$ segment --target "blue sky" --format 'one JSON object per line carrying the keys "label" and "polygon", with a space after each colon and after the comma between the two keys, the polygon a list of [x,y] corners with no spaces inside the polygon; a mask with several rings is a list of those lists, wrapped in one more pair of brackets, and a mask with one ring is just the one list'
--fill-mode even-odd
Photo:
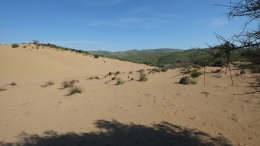
{"label": "blue sky", "polygon": [[228,9],[224,7],[214,6],[214,4],[228,4],[228,0],[1,0],[0,9],[0,44],[6,44],[30,42],[34,40],[44,43],[50,43],[70,48],[86,50],[98,50],[121,51],[133,49],[177,48],[178,49],[188,49],[196,47],[206,47],[205,43],[212,45],[217,45],[218,41],[215,37],[214,32],[220,34],[226,38],[230,38],[233,34],[238,33],[245,19],[241,18],[232,19],[230,22],[224,13],[228,12]]}

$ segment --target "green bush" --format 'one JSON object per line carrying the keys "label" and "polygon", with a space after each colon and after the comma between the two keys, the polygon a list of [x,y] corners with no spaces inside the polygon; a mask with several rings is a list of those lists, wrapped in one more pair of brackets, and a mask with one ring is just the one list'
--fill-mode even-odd
{"label": "green bush", "polygon": [[18,48],[20,46],[17,44],[12,44],[12,48]]}
{"label": "green bush", "polygon": [[196,71],[192,73],[191,76],[192,78],[196,78],[200,76],[201,74],[202,76],[202,73],[197,71]]}
{"label": "green bush", "polygon": [[245,70],[240,70],[240,73],[241,75],[246,73]]}
{"label": "green bush", "polygon": [[191,67],[196,68],[200,68],[200,66],[198,65],[194,65]]}
{"label": "green bush", "polygon": [[100,55],[96,54],[95,53],[94,58],[99,58],[99,56]]}
{"label": "green bush", "polygon": [[224,65],[224,61],[222,60],[216,60],[213,64],[212,66],[215,67],[222,67]]}
{"label": "green bush", "polygon": [[141,74],[140,77],[139,81],[143,82],[148,80],[147,75],[143,74]]}

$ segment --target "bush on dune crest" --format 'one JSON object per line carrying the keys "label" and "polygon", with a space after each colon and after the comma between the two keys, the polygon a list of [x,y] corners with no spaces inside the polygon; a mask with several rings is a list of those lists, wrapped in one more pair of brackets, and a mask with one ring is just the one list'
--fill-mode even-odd
{"label": "bush on dune crest", "polygon": [[18,48],[19,46],[19,44],[12,44],[12,48]]}

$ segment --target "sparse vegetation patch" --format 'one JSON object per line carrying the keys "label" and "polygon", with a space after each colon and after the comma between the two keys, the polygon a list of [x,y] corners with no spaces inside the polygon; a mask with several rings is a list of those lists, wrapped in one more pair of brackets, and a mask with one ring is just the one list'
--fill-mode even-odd
{"label": "sparse vegetation patch", "polygon": [[64,89],[65,88],[69,88],[74,86],[74,84],[80,82],[77,80],[72,80],[70,81],[66,80],[62,82],[62,88]]}
{"label": "sparse vegetation patch", "polygon": [[43,85],[40,86],[42,87],[47,87],[53,85],[55,85],[55,82],[53,81],[49,81],[47,82]]}
{"label": "sparse vegetation patch", "polygon": [[71,88],[70,87],[68,95],[72,95],[78,93],[82,93],[83,91],[83,89],[81,87],[75,86]]}
{"label": "sparse vegetation patch", "polygon": [[197,71],[196,71],[192,73],[191,76],[192,78],[196,78],[202,75],[202,73]]}
{"label": "sparse vegetation patch", "polygon": [[148,80],[147,75],[143,74],[142,75],[141,73],[140,78],[138,81],[144,82]]}
{"label": "sparse vegetation patch", "polygon": [[6,88],[2,87],[0,87],[0,91],[6,91]]}
{"label": "sparse vegetation patch", "polygon": [[152,68],[154,69],[150,70],[148,74],[154,73],[158,72],[156,73],[160,73],[160,69],[156,68]]}
{"label": "sparse vegetation patch", "polygon": [[165,68],[161,69],[162,72],[166,72],[168,69],[169,68]]}

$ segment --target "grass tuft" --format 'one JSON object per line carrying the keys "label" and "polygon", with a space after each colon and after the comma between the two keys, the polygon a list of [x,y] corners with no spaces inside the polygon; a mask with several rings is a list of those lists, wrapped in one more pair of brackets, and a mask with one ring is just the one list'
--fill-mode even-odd
{"label": "grass tuft", "polygon": [[83,89],[81,87],[75,86],[71,88],[70,89],[68,95],[72,95],[78,93],[82,93],[83,91]]}
{"label": "grass tuft", "polygon": [[74,86],[74,84],[80,82],[77,80],[72,80],[70,81],[66,80],[62,82],[62,88],[64,89],[65,88],[69,88]]}

